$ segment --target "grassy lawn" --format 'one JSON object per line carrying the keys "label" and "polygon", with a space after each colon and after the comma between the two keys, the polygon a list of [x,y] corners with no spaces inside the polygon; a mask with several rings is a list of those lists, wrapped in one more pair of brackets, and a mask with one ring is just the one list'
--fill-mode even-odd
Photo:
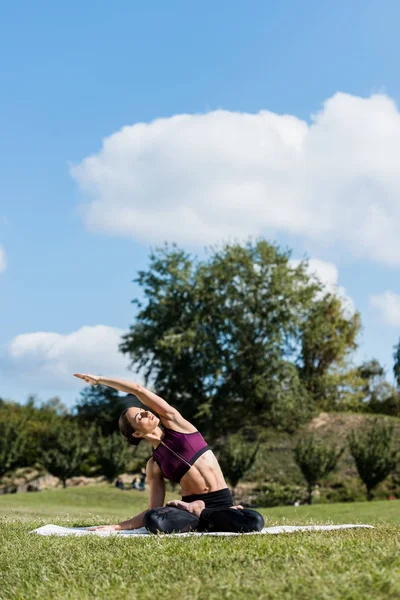
{"label": "grassy lawn", "polygon": [[102,487],[90,487],[25,494],[0,496],[0,599],[87,598],[150,599],[219,599],[224,598],[269,599],[348,599],[354,600],[400,598],[400,501],[347,504],[318,505],[311,507],[290,507],[262,510],[267,525],[311,523],[369,523],[377,525],[374,530],[354,530],[314,533],[310,532],[272,536],[249,536],[230,538],[215,538],[211,537],[176,539],[158,536],[135,539],[86,537],[80,538],[43,537],[29,534],[30,530],[46,523],[71,526],[113,522],[130,516],[146,507],[145,493]]}

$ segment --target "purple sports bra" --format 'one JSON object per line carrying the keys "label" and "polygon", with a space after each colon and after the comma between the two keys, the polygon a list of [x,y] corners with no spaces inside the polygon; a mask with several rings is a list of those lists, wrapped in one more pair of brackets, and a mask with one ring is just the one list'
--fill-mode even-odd
{"label": "purple sports bra", "polygon": [[200,432],[186,433],[177,432],[168,428],[164,427],[165,432],[162,440],[157,448],[153,450],[153,457],[159,466],[164,477],[174,482],[178,483],[199,457],[209,449],[209,447]]}

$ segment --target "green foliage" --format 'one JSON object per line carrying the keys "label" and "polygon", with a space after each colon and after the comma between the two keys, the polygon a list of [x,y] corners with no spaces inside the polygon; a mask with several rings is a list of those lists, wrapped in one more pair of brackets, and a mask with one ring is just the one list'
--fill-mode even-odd
{"label": "green foliage", "polygon": [[352,400],[353,390],[349,380],[349,370],[346,366],[346,360],[357,347],[356,339],[360,329],[360,314],[346,315],[341,300],[335,296],[326,293],[324,298],[314,303],[304,323],[301,334],[300,377],[306,388],[312,395],[318,408],[325,410],[340,409],[344,407]]}
{"label": "green foliage", "polygon": [[288,484],[281,484],[277,482],[269,482],[258,487],[255,491],[254,505],[260,507],[270,507],[294,505],[296,501],[300,501],[303,499],[305,492],[304,487]]}
{"label": "green foliage", "polygon": [[314,413],[314,407],[309,394],[301,381],[298,370],[292,363],[282,360],[279,373],[274,377],[269,380],[268,391],[266,391],[266,395],[273,398],[269,410],[269,415],[264,415],[262,422],[263,426],[269,427],[292,434],[297,430],[299,426],[310,420]]}
{"label": "green foliage", "polygon": [[12,402],[2,402],[0,405],[0,423],[10,423],[16,431],[20,432],[23,437],[24,441],[23,447],[18,460],[14,467],[32,466],[40,462],[42,443],[48,433],[57,423],[61,423],[66,414],[66,409],[60,402],[58,398],[51,399],[40,406],[36,406],[35,398],[31,396],[26,404],[22,405]]}
{"label": "green foliage", "polygon": [[294,454],[295,460],[301,471],[307,483],[308,491],[307,503],[312,504],[312,493],[317,483],[318,483],[331,472],[335,469],[339,458],[343,452],[343,449],[338,449],[337,445],[329,445],[324,443],[313,434],[309,434],[300,438],[294,449]]}
{"label": "green foliage", "polygon": [[56,396],[48,400],[41,404],[39,411],[44,413],[46,412],[61,417],[67,417],[69,414],[68,408],[66,407],[58,396]]}
{"label": "green foliage", "polygon": [[381,398],[380,398],[375,402],[371,401],[369,405],[371,412],[388,415],[391,416],[400,417],[400,396],[398,392],[392,392],[393,388],[387,383],[388,389],[388,393]]}
{"label": "green foliage", "polygon": [[218,457],[221,468],[226,478],[234,490],[238,483],[252,466],[259,450],[259,443],[250,444],[245,440],[238,436],[230,436],[226,441]]}
{"label": "green foliage", "polygon": [[312,415],[318,403],[326,402],[324,389],[316,388],[317,375],[327,376],[334,367],[343,366],[344,359],[355,347],[355,339],[359,326],[359,316],[345,318],[340,300],[329,296],[320,299],[322,286],[308,275],[305,261],[294,269],[289,261],[291,253],[263,240],[254,243],[226,245],[219,249],[212,249],[205,260],[199,261],[176,247],[166,246],[150,255],[149,270],[139,272],[136,282],[143,291],[143,301],[133,300],[138,309],[135,322],[123,339],[120,350],[129,355],[135,368],[142,369],[160,394],[168,398],[190,419],[209,435],[217,437],[221,430],[235,432],[242,422],[285,428],[292,431]]}
{"label": "green foliage", "polygon": [[400,394],[393,386],[386,381],[386,375],[385,370],[375,358],[364,363],[357,368],[362,381],[362,386],[364,410],[374,413],[385,414],[392,416],[400,416]]}
{"label": "green foliage", "polygon": [[0,421],[0,478],[3,477],[6,472],[20,465],[21,459],[24,453],[25,445],[24,426],[23,422],[19,425],[11,422]]}
{"label": "green foliage", "polygon": [[393,372],[398,389],[400,389],[400,339],[398,343],[394,348],[393,358],[394,360]]}
{"label": "green foliage", "polygon": [[[30,466],[40,468],[45,460],[47,465],[51,461],[53,465],[52,470],[65,470],[57,464],[67,462],[58,455],[54,457],[58,444],[59,432],[63,430],[75,432],[73,436],[79,438],[78,431],[82,431],[83,446],[87,447],[78,470],[73,469],[74,473],[90,476],[94,474],[99,467],[96,455],[95,447],[92,443],[92,422],[97,423],[102,435],[108,435],[116,428],[120,413],[128,401],[126,397],[99,394],[93,395],[85,393],[85,398],[89,398],[82,408],[82,412],[79,417],[71,417],[65,407],[56,397],[38,406],[35,398],[31,397],[26,404],[22,405],[12,402],[0,401],[0,447],[4,457],[6,452],[15,459],[4,461],[7,465],[6,470]],[[130,466],[135,470],[140,470],[146,463],[150,454],[146,444],[142,444],[133,450],[132,455],[128,453],[130,460]],[[129,404],[135,403],[136,398],[130,395]],[[64,443],[62,434],[60,443]],[[97,400],[91,403],[90,398]],[[89,453],[89,445],[93,446]],[[73,476],[67,473],[67,477]]]}
{"label": "green foliage", "polygon": [[58,423],[49,429],[44,440],[43,439],[41,462],[50,474],[61,479],[65,488],[67,479],[78,474],[82,464],[89,454],[92,443],[93,430],[83,431],[75,422],[65,419],[62,423]]}
{"label": "green foliage", "polygon": [[399,454],[399,449],[394,447],[394,430],[393,425],[376,420],[369,428],[361,430],[352,430],[349,435],[349,445],[351,453],[355,461],[358,473],[366,488],[368,500],[372,500],[373,496],[372,491],[377,485],[386,479],[391,472],[395,469],[398,462]]}
{"label": "green foliage", "polygon": [[126,442],[119,433],[116,432],[106,437],[99,432],[98,433],[95,440],[96,448],[96,461],[100,467],[102,473],[107,479],[111,483],[115,478],[124,471],[128,462],[131,458],[129,447]]}
{"label": "green foliage", "polygon": [[337,503],[358,502],[362,502],[364,499],[364,494],[362,489],[360,489],[359,482],[356,478],[338,480],[324,483],[324,485],[319,488],[319,492],[318,503]]}
{"label": "green foliage", "polygon": [[97,386],[87,386],[81,393],[81,397],[75,408],[76,418],[79,424],[87,426],[94,426],[101,429],[103,435],[107,436],[118,430],[118,420],[121,413],[127,406],[126,397],[120,396],[118,391],[109,387],[99,385]]}

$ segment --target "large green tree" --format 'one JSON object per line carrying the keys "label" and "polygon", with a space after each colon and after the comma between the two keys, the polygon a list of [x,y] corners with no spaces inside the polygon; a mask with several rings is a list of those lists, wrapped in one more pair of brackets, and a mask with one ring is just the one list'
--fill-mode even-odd
{"label": "large green tree", "polygon": [[[219,430],[234,431],[244,424],[263,424],[292,430],[311,415],[316,406],[316,401],[307,384],[312,376],[311,367],[322,363],[325,374],[353,347],[353,340],[347,331],[345,317],[334,316],[329,322],[334,332],[330,338],[340,337],[340,350],[329,353],[325,347],[319,347],[309,334],[307,340],[304,331],[311,318],[316,327],[315,307],[318,302],[322,316],[318,321],[318,328],[323,329],[323,317],[330,313],[323,308],[328,301],[321,298],[322,285],[309,277],[305,261],[293,269],[289,252],[263,240],[244,245],[232,243],[211,251],[201,262],[174,246],[167,246],[151,254],[149,269],[140,272],[136,280],[143,293],[142,300],[134,300],[137,310],[135,322],[123,339],[120,350],[129,355],[135,368],[143,370],[147,378],[158,392],[168,397],[184,414],[214,436]],[[317,356],[305,365],[306,346],[322,354],[322,359]],[[338,313],[340,302],[329,299],[330,311]],[[350,319],[348,327],[356,330],[357,324]]]}

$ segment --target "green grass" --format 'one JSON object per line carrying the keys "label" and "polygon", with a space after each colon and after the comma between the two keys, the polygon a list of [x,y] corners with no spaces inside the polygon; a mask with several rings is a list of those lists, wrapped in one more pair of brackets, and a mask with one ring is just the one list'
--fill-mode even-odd
{"label": "green grass", "polygon": [[199,599],[243,598],[250,599],[347,599],[352,600],[400,598],[400,501],[276,508],[262,511],[268,525],[282,524],[363,522],[376,524],[376,529],[292,534],[273,536],[208,537],[176,539],[159,536],[132,539],[87,537],[73,538],[43,537],[29,534],[29,530],[46,523],[65,525],[84,525],[115,522],[143,509],[146,504],[146,496],[139,492],[126,492],[104,487],[94,487],[5,496],[0,496],[0,596],[1,600],[12,599],[66,598],[75,599]]}

